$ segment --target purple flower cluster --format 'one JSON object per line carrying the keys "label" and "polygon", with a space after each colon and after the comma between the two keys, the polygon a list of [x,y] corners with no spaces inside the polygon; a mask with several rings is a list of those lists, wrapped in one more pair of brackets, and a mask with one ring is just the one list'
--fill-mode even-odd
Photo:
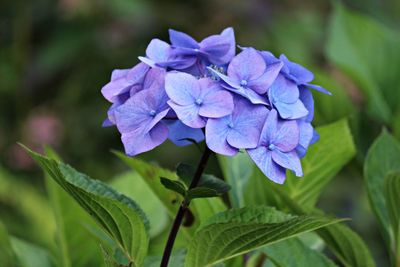
{"label": "purple flower cluster", "polygon": [[210,36],[198,42],[187,34],[173,30],[169,31],[171,45],[159,39],[153,39],[147,47],[145,57],[139,57],[141,62],[131,69],[113,70],[111,81],[102,88],[102,95],[112,103],[104,126],[115,125],[121,134],[126,153],[131,156],[153,149],[168,139],[180,146],[186,145],[204,140],[211,150],[222,155],[233,156],[243,148],[268,178],[277,183],[284,183],[287,168],[299,176],[303,175],[300,160],[306,153],[309,145],[317,141],[318,136],[311,124],[314,112],[314,102],[310,88],[326,94],[331,94],[318,85],[310,84],[314,77],[310,71],[298,64],[290,61],[282,54],[278,59],[270,52],[247,47],[240,47],[240,51],[237,55],[233,28],[227,28],[220,34]]}

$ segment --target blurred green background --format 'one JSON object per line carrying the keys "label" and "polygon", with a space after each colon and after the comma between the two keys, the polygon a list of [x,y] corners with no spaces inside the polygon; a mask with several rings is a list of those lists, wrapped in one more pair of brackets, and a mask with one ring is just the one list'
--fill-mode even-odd
{"label": "blurred green background", "polygon": [[[98,179],[109,180],[127,169],[112,153],[110,149],[123,150],[116,128],[100,128],[109,105],[101,96],[100,89],[109,79],[114,68],[129,68],[138,62],[137,56],[143,55],[148,42],[155,37],[167,40],[167,29],[172,28],[186,32],[198,39],[219,32],[227,26],[234,27],[238,44],[271,51],[278,55],[283,52],[292,60],[298,62],[316,72],[316,81],[335,94],[331,97],[316,94],[316,125],[322,125],[344,117],[349,118],[358,152],[357,157],[333,181],[323,195],[320,207],[337,216],[352,218],[351,226],[364,238],[381,266],[387,266],[387,256],[362,185],[362,163],[369,146],[384,126],[400,138],[400,82],[400,0],[349,0],[340,5],[335,1],[306,0],[302,1],[286,0],[247,0],[188,0],[184,1],[138,0],[1,0],[0,5],[0,219],[13,235],[43,245],[52,238],[36,231],[42,228],[52,229],[54,223],[46,197],[43,175],[28,156],[16,143],[20,142],[39,151],[45,143],[53,146],[68,163]],[[179,161],[194,162],[200,154],[194,147],[177,148],[168,143],[141,157],[172,169]],[[215,173],[220,173],[215,159],[211,167]]]}

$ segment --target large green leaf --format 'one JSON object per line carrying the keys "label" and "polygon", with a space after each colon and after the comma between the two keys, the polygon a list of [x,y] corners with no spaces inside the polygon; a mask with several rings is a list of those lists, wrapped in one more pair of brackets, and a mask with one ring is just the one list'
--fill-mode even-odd
{"label": "large green leaf", "polygon": [[296,177],[291,173],[289,173],[285,186],[290,193],[291,198],[302,207],[307,209],[314,207],[322,191],[331,180],[350,160],[355,154],[355,148],[347,120],[343,119],[331,124],[317,128],[317,131],[320,135],[320,139],[316,144],[311,145],[307,154],[302,160],[302,164],[304,175],[303,179]]}
{"label": "large green leaf", "polygon": [[117,192],[100,181],[94,180],[85,175],[78,172],[70,166],[28,150],[30,154],[47,173],[67,192],[78,202],[119,245],[134,266],[141,266],[144,260],[148,247],[149,238],[147,233],[148,223],[146,217],[142,211],[133,200]]}
{"label": "large green leaf", "polygon": [[245,194],[244,193],[246,185],[253,171],[254,164],[248,156],[247,153],[238,153],[235,157],[218,156],[219,163],[225,179],[230,186],[231,184],[231,189],[229,193],[229,198],[232,205],[235,208],[243,207],[245,203],[244,198]]}
{"label": "large green leaf", "polygon": [[[320,229],[316,231],[323,239],[325,243],[329,248],[346,267],[374,267],[375,263],[369,250],[359,235],[352,230],[347,226],[343,224],[336,224]],[[261,175],[257,175],[252,178],[249,184],[246,201],[251,205],[260,204],[275,205],[281,209],[288,210],[293,213],[299,215],[303,215],[307,214],[305,210],[296,203],[296,201],[291,198],[286,190],[282,186],[277,186],[271,182],[266,180],[266,178]]]}
{"label": "large green leaf", "polygon": [[390,232],[390,224],[388,212],[388,208],[386,204],[384,190],[384,178],[389,172],[400,171],[400,143],[386,131],[383,131],[379,137],[374,142],[371,146],[367,154],[364,166],[364,170],[365,184],[372,208],[381,226],[384,237],[388,244],[388,246],[393,238]]}
{"label": "large green leaf", "polygon": [[301,267],[308,266],[329,267],[333,267],[337,266],[328,258],[323,254],[308,247],[302,242],[297,238],[290,238],[290,239],[283,241],[277,243],[260,249],[267,254],[267,259],[271,260],[277,267]]}
{"label": "large green leaf", "polygon": [[347,267],[375,267],[375,263],[370,252],[365,244],[358,234],[351,230],[350,228],[343,224],[337,224],[321,229],[317,230],[317,232],[324,240],[328,247],[343,264]]}
{"label": "large green leaf", "polygon": [[363,91],[367,99],[369,112],[377,118],[386,122],[390,122],[391,112],[398,105],[398,101],[400,94],[398,79],[400,72],[400,49],[400,34],[387,28],[383,25],[366,16],[347,10],[342,5],[337,2],[331,19],[328,40],[326,50],[327,57],[337,66],[352,78]]}
{"label": "large green leaf", "polygon": [[317,229],[341,221],[337,219],[330,219],[320,216],[291,216],[278,211],[272,208],[264,207],[252,207],[230,210],[220,213],[212,217],[197,230],[189,246],[185,264],[188,267],[199,267],[210,266],[214,264],[272,243],[292,237],[301,233],[312,231]]}
{"label": "large green leaf", "polygon": [[400,202],[400,172],[393,173],[389,173],[385,178],[385,194],[389,217],[391,222],[392,230],[394,237],[393,251],[395,252],[394,258],[400,263],[400,210],[399,206]]}
{"label": "large green leaf", "polygon": [[[55,239],[56,241],[56,261],[58,266],[67,267],[72,266],[76,267],[83,266],[101,266],[101,252],[97,242],[88,231],[85,225],[92,225],[92,227],[96,227],[90,217],[74,200],[70,195],[66,192],[48,175],[45,175],[46,187],[56,223]],[[46,150],[48,156],[56,160],[59,159],[55,152],[48,148]],[[85,246],[84,250],[80,249],[81,246]]]}

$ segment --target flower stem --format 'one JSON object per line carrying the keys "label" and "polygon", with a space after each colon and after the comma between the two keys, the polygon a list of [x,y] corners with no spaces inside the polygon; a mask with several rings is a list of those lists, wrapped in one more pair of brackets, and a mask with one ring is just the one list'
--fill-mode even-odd
{"label": "flower stem", "polygon": [[[164,250],[162,259],[160,267],[167,267],[171,254],[176,237],[183,220],[185,214],[188,209],[189,203],[190,205],[190,200],[183,200],[180,206],[174,221]],[[189,189],[195,188],[198,184],[206,166],[209,158],[212,153],[212,151],[206,146],[200,161],[198,165],[195,173],[190,184]]]}

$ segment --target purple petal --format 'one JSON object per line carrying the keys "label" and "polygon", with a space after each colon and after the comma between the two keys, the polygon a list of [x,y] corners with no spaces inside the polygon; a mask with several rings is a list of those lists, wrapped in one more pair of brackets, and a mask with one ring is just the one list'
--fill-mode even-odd
{"label": "purple petal", "polygon": [[304,157],[305,154],[310,144],[314,134],[314,130],[311,124],[302,120],[300,120],[299,122],[298,120],[299,132],[299,144],[296,148],[297,154],[298,152],[299,157]]}
{"label": "purple petal", "polygon": [[108,118],[107,118],[103,121],[102,126],[103,127],[105,127],[103,128],[112,126],[115,124]]}
{"label": "purple petal", "polygon": [[138,63],[138,64],[133,67],[133,68],[129,70],[125,78],[133,84],[138,84],[142,83],[150,68],[146,64],[142,63]]}
{"label": "purple petal", "polygon": [[170,109],[171,108],[168,108],[156,114],[149,124],[147,126],[145,129],[146,132],[150,131],[152,128],[166,116]]}
{"label": "purple petal", "polygon": [[204,97],[204,101],[199,110],[199,115],[210,118],[218,118],[223,117],[232,113],[234,107],[233,102],[233,97],[229,92],[220,90],[209,94]]}
{"label": "purple petal", "polygon": [[272,143],[277,147],[278,147],[280,151],[285,152],[287,152],[293,150],[298,145],[299,141],[299,129],[296,121],[292,120],[293,121],[287,121],[279,122],[278,125],[278,129],[275,135],[275,138],[271,139],[271,143]]}
{"label": "purple petal", "polygon": [[229,64],[227,73],[230,78],[236,79],[239,83],[243,80],[247,81],[251,80],[256,79],[262,75],[263,75],[266,69],[266,65],[264,60],[260,54],[256,50],[252,48],[247,48],[240,53],[232,59],[231,63]]}
{"label": "purple petal", "polygon": [[200,98],[202,101],[199,112],[201,116],[212,118],[218,118],[223,117],[232,113],[234,107],[232,95],[228,92],[222,89],[219,84],[212,80],[207,78],[199,80],[199,84],[201,89],[201,93]]}
{"label": "purple petal", "polygon": [[198,143],[204,140],[204,135],[201,129],[195,129],[187,126],[180,121],[178,120],[165,120],[164,123],[168,126],[169,134],[168,138],[176,145],[179,146],[183,146],[190,145],[193,143],[186,139],[189,139],[193,140]]}
{"label": "purple petal", "polygon": [[269,111],[266,107],[259,105],[253,105],[248,101],[244,99],[236,99],[235,104],[235,108],[232,117],[232,129],[229,133],[227,140],[230,145],[237,148],[254,148],[258,145],[260,138],[261,131],[266,119],[267,115]]}
{"label": "purple petal", "polygon": [[227,63],[233,58],[235,51],[235,42],[234,33],[232,28],[227,28],[219,35],[213,35],[204,39],[200,44],[201,51],[206,53],[208,56],[208,60],[212,63],[218,65],[222,65]]}
{"label": "purple petal", "polygon": [[303,176],[303,173],[300,160],[298,156],[295,151],[287,152],[285,153],[278,150],[274,150],[272,153],[272,158],[274,162],[275,162],[282,167],[293,171],[297,177]]}
{"label": "purple petal", "polygon": [[314,128],[313,135],[313,136],[310,142],[310,144],[313,144],[317,142],[320,138],[320,136],[316,130]]}
{"label": "purple petal", "polygon": [[197,79],[189,74],[184,73],[180,73],[174,72],[176,73],[167,73],[165,81],[165,89],[167,94],[171,100],[180,105],[188,105],[193,104],[196,99],[199,98],[201,91]]}
{"label": "purple petal", "polygon": [[206,124],[206,120],[198,114],[199,110],[199,106],[195,104],[183,106],[178,105],[171,101],[167,101],[170,106],[176,113],[179,119],[186,125],[193,128],[203,128]]}
{"label": "purple petal", "polygon": [[274,56],[271,52],[267,51],[261,51],[260,53],[261,55],[264,59],[267,65],[267,66],[271,64],[280,63],[281,61]]}
{"label": "purple petal", "polygon": [[106,84],[106,85],[102,87],[101,92],[105,99],[112,103],[115,102],[116,98],[119,95],[129,91],[130,86],[133,86],[130,82],[123,78],[119,78]]}
{"label": "purple petal", "polygon": [[305,84],[306,87],[307,85],[307,87],[318,91],[328,95],[332,95],[332,93],[322,87],[318,85],[310,84]]}
{"label": "purple petal", "polygon": [[296,119],[304,117],[308,115],[308,111],[300,100],[298,100],[294,103],[289,104],[280,102],[273,103],[273,104],[276,108],[278,111],[281,118],[286,119]]}
{"label": "purple petal", "polygon": [[263,75],[258,78],[254,80],[249,81],[248,87],[250,88],[259,94],[265,94],[270,87],[274,82],[278,75],[283,65],[281,62],[277,62],[279,63],[272,64],[268,66],[267,65],[266,71]]}
{"label": "purple petal", "polygon": [[146,56],[153,61],[157,63],[158,62],[163,62],[168,61],[171,49],[169,44],[161,40],[157,39],[153,39],[149,44],[146,50]]}
{"label": "purple petal", "polygon": [[227,136],[230,131],[230,129],[228,126],[231,120],[231,116],[227,116],[219,119],[208,119],[206,126],[206,142],[208,147],[213,151],[219,154],[230,156],[236,155],[239,150],[229,145],[227,141]]}
{"label": "purple petal", "polygon": [[143,83],[143,88],[144,90],[149,89],[156,87],[164,87],[165,82],[166,70],[159,68],[153,68],[148,71]]}
{"label": "purple petal", "polygon": [[132,86],[138,85],[142,83],[146,74],[149,69],[149,67],[142,63],[139,63],[132,68],[128,70],[114,70],[112,74],[111,81],[103,87],[101,91],[104,97],[109,101],[113,103],[115,102],[118,95],[123,94],[129,91]]}
{"label": "purple petal", "polygon": [[303,86],[300,86],[300,99],[304,105],[307,110],[308,110],[308,114],[306,118],[304,119],[308,122],[310,122],[313,120],[314,114],[314,101],[313,96],[310,90],[309,90]]}
{"label": "purple petal", "polygon": [[291,81],[287,79],[282,75],[278,75],[278,76],[272,85],[269,90],[269,95],[271,99],[272,102],[292,103],[296,102],[299,98],[299,90],[296,84]]}
{"label": "purple petal", "polygon": [[289,61],[287,57],[283,54],[282,54],[279,59],[284,62],[284,63],[287,67],[289,70],[289,75],[293,76],[298,84],[302,84],[310,82],[314,79],[314,77],[313,73],[304,67],[299,64]]}
{"label": "purple petal", "polygon": [[269,151],[266,147],[262,146],[254,149],[248,149],[247,151],[249,155],[259,168],[268,178],[274,182],[279,184],[283,184],[286,178],[286,173],[285,169],[280,166],[273,161],[272,158],[271,151]]}
{"label": "purple petal", "polygon": [[112,81],[114,81],[118,79],[126,77],[128,73],[131,70],[129,69],[116,69],[112,71],[111,80]]}
{"label": "purple petal", "polygon": [[169,32],[170,41],[173,46],[178,47],[194,48],[193,49],[199,48],[199,45],[196,40],[195,40],[190,36],[185,33],[170,29]]}
{"label": "purple petal", "polygon": [[163,88],[153,88],[155,89],[141,91],[139,92],[128,100],[122,105],[115,109],[114,114],[118,130],[122,133],[129,132],[140,128],[148,131],[168,113],[169,109],[166,102],[167,98]]}
{"label": "purple petal", "polygon": [[140,128],[139,130],[125,133],[122,133],[122,141],[124,145],[126,154],[130,156],[134,156],[141,153],[151,150],[161,144],[167,139],[168,135],[168,127],[161,123],[157,123],[154,127],[150,132],[143,132]]}
{"label": "purple petal", "polygon": [[229,77],[216,71],[211,68],[207,68],[210,72],[218,77],[222,80],[221,85],[226,89],[232,92],[242,96],[248,99],[254,104],[270,105],[269,104],[267,98],[258,94],[252,90],[247,88],[242,87],[235,81]]}
{"label": "purple petal", "polygon": [[262,145],[266,145],[268,146],[271,140],[274,140],[277,133],[278,127],[278,118],[277,111],[273,109],[268,113],[268,114],[267,118],[263,126],[262,133],[261,131],[260,144]]}

